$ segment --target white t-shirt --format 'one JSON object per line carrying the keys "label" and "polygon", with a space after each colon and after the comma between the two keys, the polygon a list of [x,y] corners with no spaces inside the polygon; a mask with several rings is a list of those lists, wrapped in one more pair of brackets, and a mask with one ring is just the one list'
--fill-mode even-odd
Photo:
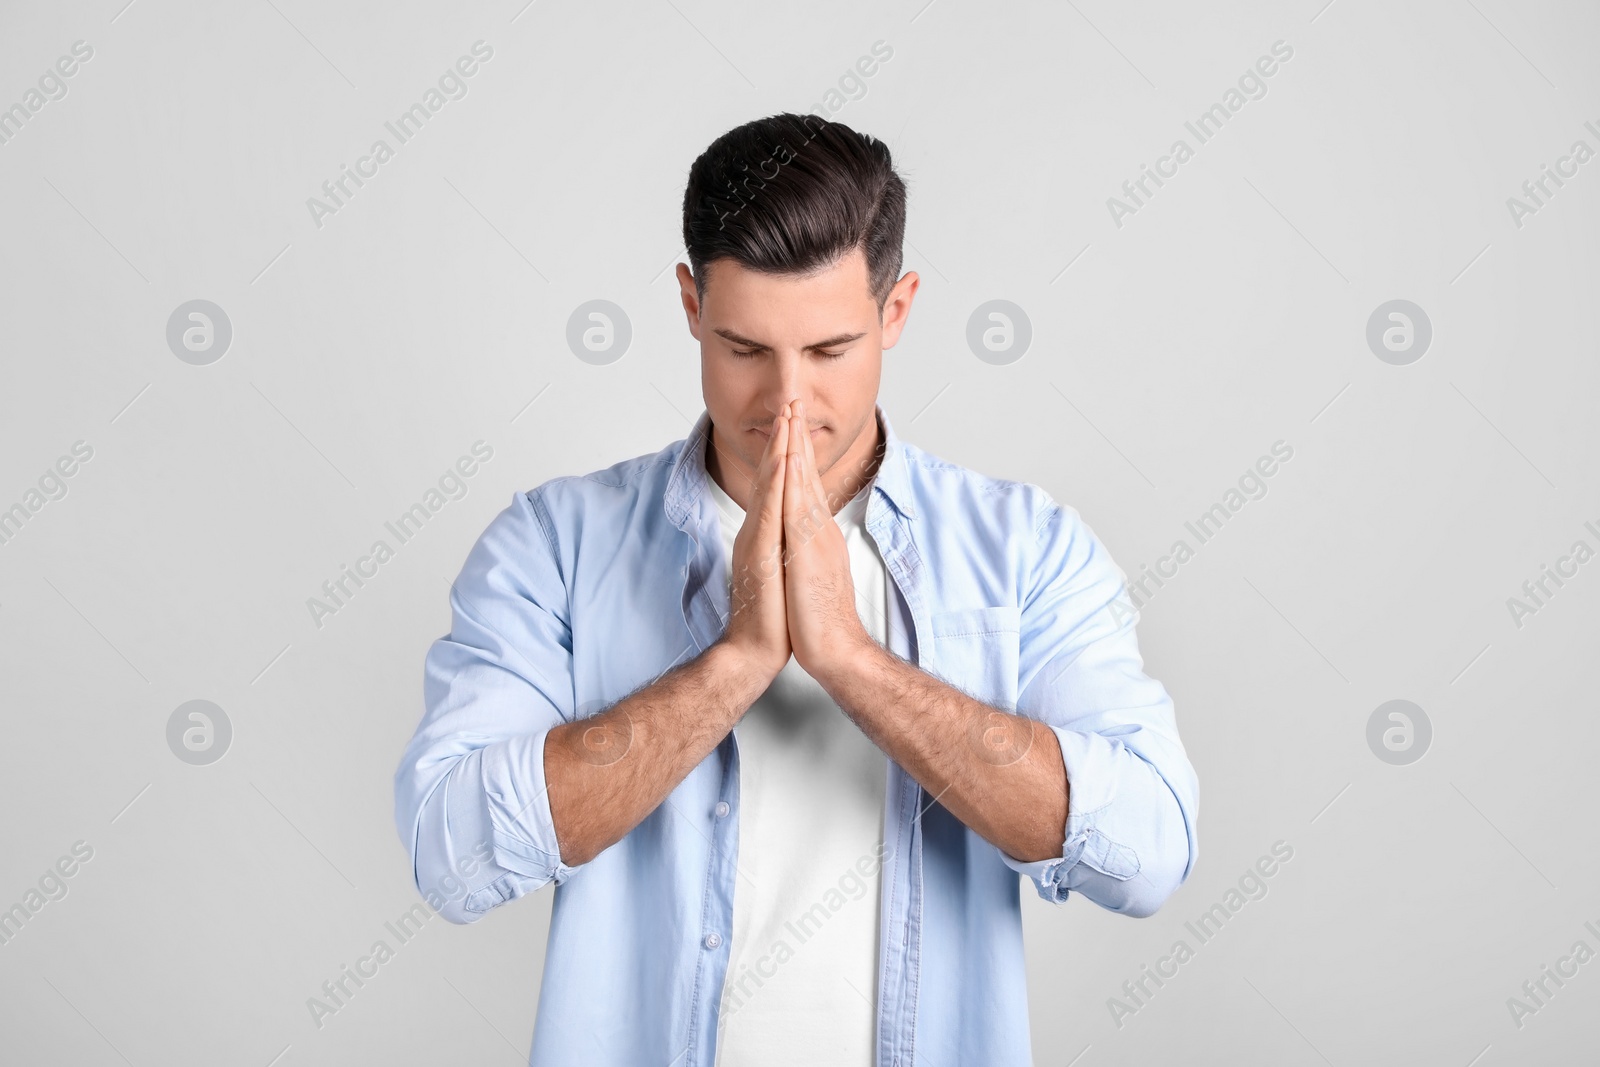
{"label": "white t-shirt", "polygon": [[[739,756],[739,838],[731,954],[721,1002],[715,1067],[772,1067],[824,1063],[840,1067],[870,1067],[875,1061],[879,907],[886,757],[792,657],[734,729]],[[864,524],[870,484],[834,516],[846,538],[858,612],[868,633],[885,642],[888,570]],[[707,480],[718,507],[723,544],[730,572],[733,542],[746,514],[708,474]]]}

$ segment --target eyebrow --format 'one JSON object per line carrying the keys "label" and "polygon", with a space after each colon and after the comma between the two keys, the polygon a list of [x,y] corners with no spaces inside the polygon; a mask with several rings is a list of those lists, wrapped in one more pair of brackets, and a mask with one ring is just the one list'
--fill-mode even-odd
{"label": "eyebrow", "polygon": [[[724,328],[716,328],[713,332],[734,344],[760,351],[771,351],[771,346],[750,339]],[[807,345],[803,350],[812,351],[848,344],[867,336],[864,331],[852,334],[843,334]]]}

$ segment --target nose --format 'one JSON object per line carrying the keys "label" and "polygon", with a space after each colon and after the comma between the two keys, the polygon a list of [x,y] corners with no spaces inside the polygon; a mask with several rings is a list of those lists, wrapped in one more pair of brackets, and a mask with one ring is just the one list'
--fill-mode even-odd
{"label": "nose", "polygon": [[802,377],[805,365],[798,353],[778,353],[768,364],[769,369],[767,379],[762,385],[767,410],[771,416],[782,415],[785,404],[791,404],[795,401],[809,399]]}

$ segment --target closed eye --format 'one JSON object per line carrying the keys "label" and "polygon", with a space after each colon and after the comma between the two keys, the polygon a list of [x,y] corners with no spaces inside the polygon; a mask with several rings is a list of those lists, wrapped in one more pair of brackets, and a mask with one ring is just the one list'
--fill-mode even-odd
{"label": "closed eye", "polygon": [[[756,350],[748,350],[730,349],[731,353],[738,357],[751,357],[761,354]],[[817,354],[829,359],[834,359],[841,358],[847,353],[841,352],[830,352],[818,351]]]}

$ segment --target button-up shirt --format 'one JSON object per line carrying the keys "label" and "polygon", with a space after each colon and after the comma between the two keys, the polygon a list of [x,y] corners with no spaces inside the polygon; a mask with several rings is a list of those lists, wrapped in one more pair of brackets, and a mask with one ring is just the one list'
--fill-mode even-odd
{"label": "button-up shirt", "polygon": [[[556,478],[513,498],[475,543],[451,591],[452,625],[424,659],[424,715],[395,775],[396,821],[420,893],[448,922],[465,923],[550,884],[555,893],[530,1064],[712,1066],[732,928],[739,818],[737,726],[629,834],[581,865],[563,863],[549,807],[542,752],[551,728],[599,713],[709,647],[726,629],[730,584],[703,458],[711,420],[703,411],[687,438],[596,472]],[[879,912],[876,1044],[877,1065],[1031,1064],[1019,887],[1024,878],[1046,902],[1063,903],[1074,890],[1111,912],[1148,917],[1186,880],[1197,857],[1198,784],[1164,686],[1144,673],[1125,576],[1078,513],[1033,484],[986,477],[899,440],[879,404],[882,449],[865,520],[892,577],[886,648],[992,707],[1038,720],[1056,734],[1069,787],[1065,832],[1059,855],[1029,862],[1010,856],[964,825],[887,755]],[[975,758],[1007,758],[978,736]],[[596,756],[625,761],[626,738]]]}

